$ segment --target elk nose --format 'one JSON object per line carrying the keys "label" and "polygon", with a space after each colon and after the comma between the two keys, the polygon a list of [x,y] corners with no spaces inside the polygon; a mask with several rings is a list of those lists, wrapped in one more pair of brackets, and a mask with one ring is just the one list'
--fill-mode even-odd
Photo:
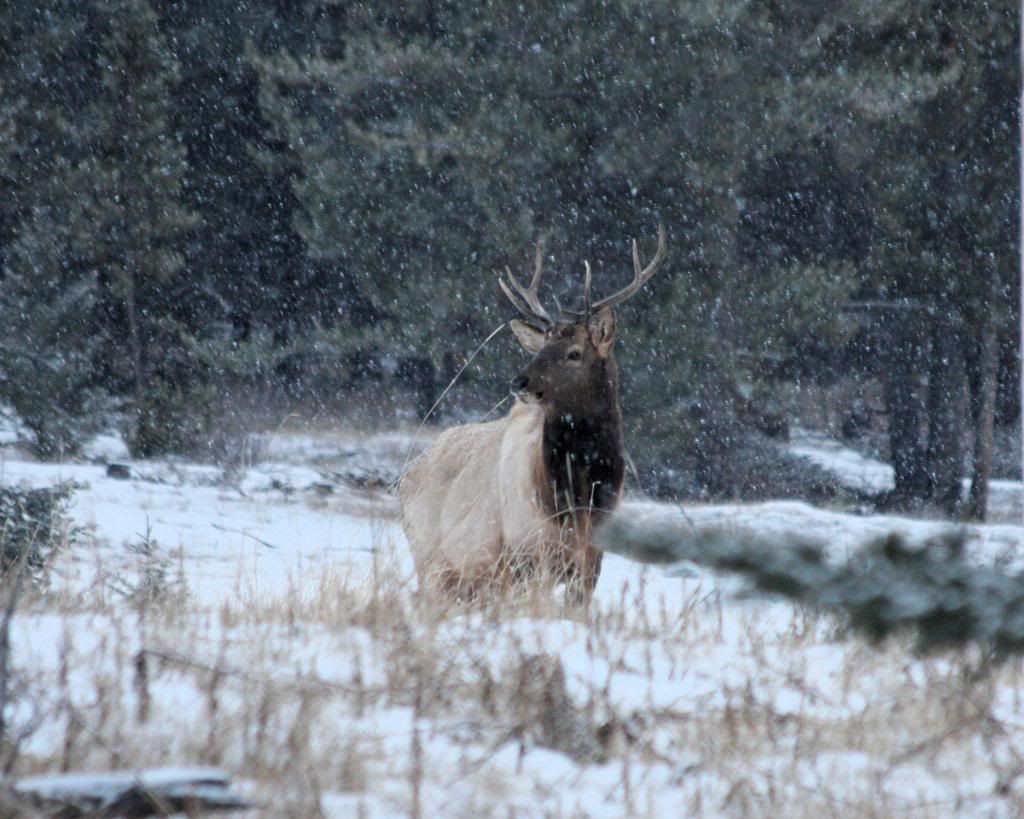
{"label": "elk nose", "polygon": [[514,395],[525,391],[529,381],[529,377],[523,373],[513,378],[510,384],[510,390]]}

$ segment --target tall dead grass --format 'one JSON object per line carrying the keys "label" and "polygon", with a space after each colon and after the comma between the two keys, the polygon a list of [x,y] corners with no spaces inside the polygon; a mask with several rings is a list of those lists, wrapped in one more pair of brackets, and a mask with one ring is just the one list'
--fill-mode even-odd
{"label": "tall dead grass", "polygon": [[208,611],[184,593],[136,600],[117,594],[108,568],[84,594],[38,594],[21,616],[27,625],[56,617],[62,624],[61,644],[49,660],[20,657],[41,696],[45,720],[19,761],[18,772],[204,763],[230,768],[262,806],[250,818],[396,814],[412,816],[587,816],[597,811],[630,816],[952,816],[1024,814],[1024,709],[1019,662],[988,669],[970,652],[916,659],[899,640],[877,648],[844,636],[833,621],[795,608],[786,623],[765,624],[756,612],[738,619],[718,593],[697,586],[682,604],[652,603],[643,579],[597,599],[586,614],[564,608],[556,595],[531,592],[465,606],[421,597],[384,542],[369,572],[331,564],[311,576],[298,576],[281,597],[245,596]]}

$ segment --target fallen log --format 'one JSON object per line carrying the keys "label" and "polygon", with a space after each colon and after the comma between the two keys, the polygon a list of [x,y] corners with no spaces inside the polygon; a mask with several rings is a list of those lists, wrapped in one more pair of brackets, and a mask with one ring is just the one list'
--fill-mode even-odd
{"label": "fallen log", "polygon": [[15,781],[10,789],[13,797],[22,800],[29,808],[44,816],[63,819],[75,819],[79,817],[122,817],[134,819],[183,813],[188,816],[197,816],[207,813],[245,810],[253,806],[231,791],[231,777],[224,771],[213,768],[156,768],[137,771],[92,772],[30,777]]}

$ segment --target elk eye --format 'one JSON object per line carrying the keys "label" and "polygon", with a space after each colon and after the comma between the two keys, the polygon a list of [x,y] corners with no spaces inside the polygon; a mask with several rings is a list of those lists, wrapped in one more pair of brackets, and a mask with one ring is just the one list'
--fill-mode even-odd
{"label": "elk eye", "polygon": [[567,358],[570,360],[577,360],[581,359],[581,352],[578,350],[572,350],[568,352]]}

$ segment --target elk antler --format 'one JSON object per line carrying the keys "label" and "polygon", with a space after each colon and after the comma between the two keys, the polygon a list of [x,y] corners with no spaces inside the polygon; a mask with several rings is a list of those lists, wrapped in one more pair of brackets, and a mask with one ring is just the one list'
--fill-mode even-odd
{"label": "elk antler", "polygon": [[591,293],[592,275],[590,263],[584,260],[585,270],[584,295],[584,316],[590,316],[592,312],[591,301]]}
{"label": "elk antler", "polygon": [[538,289],[543,270],[543,243],[539,241],[537,245],[534,273],[528,288],[522,286],[512,274],[507,266],[505,270],[508,281],[499,276],[499,284],[502,290],[513,305],[524,315],[541,323],[546,327],[552,326],[555,322],[548,313],[540,302],[538,294]]}
{"label": "elk antler", "polygon": [[[638,248],[636,240],[632,240],[632,251],[634,266],[634,280],[627,286],[621,290],[589,306],[591,312],[607,307],[612,307],[620,304],[632,296],[651,278],[661,265],[666,255],[666,234],[663,225],[658,226],[658,243],[655,255],[647,267],[641,270]],[[589,303],[589,286],[586,299]]]}

